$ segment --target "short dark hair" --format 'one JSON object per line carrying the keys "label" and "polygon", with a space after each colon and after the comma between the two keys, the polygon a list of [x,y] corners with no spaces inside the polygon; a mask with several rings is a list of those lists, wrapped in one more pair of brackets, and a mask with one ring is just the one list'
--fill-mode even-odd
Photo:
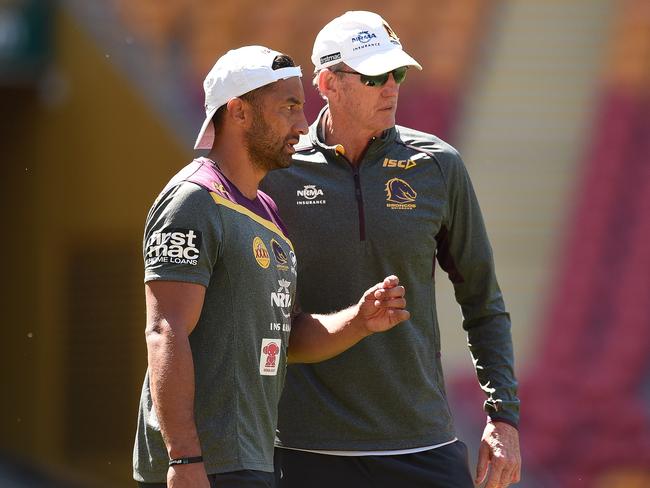
{"label": "short dark hair", "polygon": [[[280,54],[274,58],[271,68],[275,70],[288,67],[295,67],[295,62],[288,54]],[[238,97],[254,106],[256,105],[259,100],[260,95],[270,86],[266,85],[244,94]],[[222,123],[226,110],[226,106],[224,103],[215,113],[212,118],[212,122],[216,136],[218,133]]]}

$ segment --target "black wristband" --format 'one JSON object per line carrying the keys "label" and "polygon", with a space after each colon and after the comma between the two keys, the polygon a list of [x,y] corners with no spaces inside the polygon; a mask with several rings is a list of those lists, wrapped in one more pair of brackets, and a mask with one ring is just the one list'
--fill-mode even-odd
{"label": "black wristband", "polygon": [[203,462],[203,457],[201,456],[197,456],[195,457],[188,457],[182,458],[170,459],[168,464],[169,466],[178,465],[197,463]]}

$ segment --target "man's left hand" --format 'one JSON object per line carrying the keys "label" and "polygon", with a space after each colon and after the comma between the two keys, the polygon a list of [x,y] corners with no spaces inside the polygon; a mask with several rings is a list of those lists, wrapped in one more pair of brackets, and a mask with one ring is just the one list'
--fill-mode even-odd
{"label": "man's left hand", "polygon": [[479,450],[475,484],[479,485],[484,482],[487,475],[487,482],[484,488],[506,488],[512,484],[520,482],[521,470],[521,460],[518,430],[507,423],[496,421],[487,424],[484,430]]}

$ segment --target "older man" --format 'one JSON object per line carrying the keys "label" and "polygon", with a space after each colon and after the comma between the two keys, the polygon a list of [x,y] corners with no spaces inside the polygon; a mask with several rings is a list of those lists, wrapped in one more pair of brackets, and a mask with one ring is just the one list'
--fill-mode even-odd
{"label": "older man", "polygon": [[453,283],[480,383],[488,397],[485,403],[488,419],[481,444],[475,482],[487,481],[488,488],[504,487],[520,479],[517,400],[510,323],[495,276],[492,253],[477,200],[464,164],[455,149],[435,136],[394,125],[399,91],[409,68],[422,69],[414,59],[403,51],[400,41],[387,22],[374,12],[347,12],[326,25],[316,37],[312,57],[316,70],[314,82],[327,104],[298,145],[291,169],[270,173],[261,186],[276,200],[299,257],[300,288],[297,295],[303,308],[324,312],[339,308],[361,292],[369,279],[394,271],[407,286],[411,319],[399,328],[374,337],[339,356],[319,364],[290,366],[280,408],[276,461],[282,468],[281,487],[421,487],[460,488],[473,486],[464,444],[456,438],[443,380],[440,357],[441,348],[434,293],[433,271],[436,258]]}

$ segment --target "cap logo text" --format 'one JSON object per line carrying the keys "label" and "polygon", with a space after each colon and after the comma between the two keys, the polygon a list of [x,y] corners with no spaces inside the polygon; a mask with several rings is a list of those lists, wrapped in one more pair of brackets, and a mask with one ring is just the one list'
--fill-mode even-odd
{"label": "cap logo text", "polygon": [[320,59],[320,63],[323,64],[340,59],[341,59],[341,52],[337,52],[324,56],[323,55]]}
{"label": "cap logo text", "polygon": [[372,33],[368,31],[360,31],[356,36],[352,38],[353,43],[354,42],[360,42],[364,44],[369,42],[372,38],[377,38],[376,34]]}

